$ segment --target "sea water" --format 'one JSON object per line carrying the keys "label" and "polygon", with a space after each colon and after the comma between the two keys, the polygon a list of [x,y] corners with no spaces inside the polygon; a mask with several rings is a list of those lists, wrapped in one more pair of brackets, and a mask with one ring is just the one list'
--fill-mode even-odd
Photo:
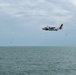
{"label": "sea water", "polygon": [[76,47],[0,47],[0,75],[76,75]]}

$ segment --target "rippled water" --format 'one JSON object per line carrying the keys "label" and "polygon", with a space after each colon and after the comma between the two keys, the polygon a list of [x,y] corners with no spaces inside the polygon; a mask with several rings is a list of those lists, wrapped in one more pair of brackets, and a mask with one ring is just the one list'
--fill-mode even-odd
{"label": "rippled water", "polygon": [[76,75],[76,48],[74,47],[0,47],[0,75]]}

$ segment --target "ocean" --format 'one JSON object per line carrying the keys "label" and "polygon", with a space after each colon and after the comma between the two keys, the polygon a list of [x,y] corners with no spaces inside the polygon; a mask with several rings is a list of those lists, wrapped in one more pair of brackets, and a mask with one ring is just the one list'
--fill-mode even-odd
{"label": "ocean", "polygon": [[0,75],[76,75],[76,47],[31,47],[27,46],[29,47],[0,47]]}

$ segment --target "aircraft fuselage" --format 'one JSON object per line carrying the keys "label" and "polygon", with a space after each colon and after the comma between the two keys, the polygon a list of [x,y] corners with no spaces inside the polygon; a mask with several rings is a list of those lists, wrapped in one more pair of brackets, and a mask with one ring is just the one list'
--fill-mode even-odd
{"label": "aircraft fuselage", "polygon": [[57,29],[53,28],[55,29],[49,28],[50,29],[44,28],[42,28],[42,30],[51,31],[57,31],[59,29]]}

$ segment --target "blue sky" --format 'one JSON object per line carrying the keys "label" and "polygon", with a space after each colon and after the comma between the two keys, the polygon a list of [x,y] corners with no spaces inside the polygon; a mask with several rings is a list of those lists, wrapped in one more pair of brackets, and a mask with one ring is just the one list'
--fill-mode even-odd
{"label": "blue sky", "polygon": [[[0,0],[0,46],[76,46],[76,12],[75,14],[76,10],[76,0],[56,0],[58,1],[54,0]],[[63,29],[59,31],[55,32],[45,31],[42,30],[43,27],[48,25],[49,26],[54,26],[59,27],[62,22],[64,25]]]}

